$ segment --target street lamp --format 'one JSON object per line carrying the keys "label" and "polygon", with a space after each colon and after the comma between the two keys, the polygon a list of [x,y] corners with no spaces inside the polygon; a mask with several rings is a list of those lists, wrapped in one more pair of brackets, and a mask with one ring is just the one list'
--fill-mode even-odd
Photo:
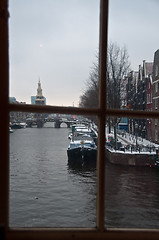
{"label": "street lamp", "polygon": [[138,125],[139,124],[135,123],[135,129],[136,141],[136,149],[137,147],[137,133]]}
{"label": "street lamp", "polygon": [[142,138],[142,142],[144,138],[145,138],[146,134],[146,129],[144,125],[143,127],[143,128],[142,132],[143,130]]}

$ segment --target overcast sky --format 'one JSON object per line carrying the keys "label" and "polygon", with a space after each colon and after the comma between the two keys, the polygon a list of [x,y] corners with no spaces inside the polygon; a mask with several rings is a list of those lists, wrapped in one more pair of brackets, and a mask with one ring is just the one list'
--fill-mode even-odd
{"label": "overcast sky", "polygon": [[[10,48],[10,96],[15,97],[19,101],[24,101],[31,104],[31,96],[36,96],[38,81],[40,79],[44,96],[46,97],[47,104],[51,105],[68,106],[77,106],[79,101],[79,97],[82,93],[89,75],[92,65],[96,60],[96,55],[98,51],[99,37],[99,0],[9,0],[10,15],[9,24]],[[109,40],[116,43],[120,46],[126,46],[130,57],[131,66],[133,70],[138,70],[138,66],[144,60],[149,62],[153,61],[154,53],[159,47],[159,35],[158,31],[159,15],[159,0],[110,0],[109,23]]]}

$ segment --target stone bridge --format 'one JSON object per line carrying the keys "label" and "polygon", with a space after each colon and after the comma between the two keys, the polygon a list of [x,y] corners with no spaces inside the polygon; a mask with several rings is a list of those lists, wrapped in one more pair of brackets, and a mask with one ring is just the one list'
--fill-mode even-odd
{"label": "stone bridge", "polygon": [[59,118],[49,119],[44,119],[40,118],[42,119],[38,118],[40,119],[30,119],[26,121],[28,127],[37,126],[38,128],[42,128],[46,122],[53,122],[55,123],[54,127],[56,128],[60,128],[62,123],[65,123],[67,126],[67,128],[70,128],[71,125],[75,123],[75,121],[73,121],[65,119],[64,120]]}

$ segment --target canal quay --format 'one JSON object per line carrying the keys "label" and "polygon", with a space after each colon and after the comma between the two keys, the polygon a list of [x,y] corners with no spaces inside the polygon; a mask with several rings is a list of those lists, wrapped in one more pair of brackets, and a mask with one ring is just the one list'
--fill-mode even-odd
{"label": "canal quay", "polygon": [[115,145],[114,142],[114,134],[112,133],[107,133],[108,137],[106,138],[113,138],[108,142],[107,140],[106,155],[110,163],[115,164],[133,166],[138,166],[155,167],[158,160],[158,153],[159,145],[140,137],[135,136],[126,132],[121,131],[117,131],[117,137]]}
{"label": "canal quay", "polygon": [[[70,140],[67,138],[71,130],[63,123],[60,128],[53,128],[51,121],[46,127],[40,128],[34,127],[30,128],[14,129],[12,134],[10,134],[10,208],[9,223],[11,227],[96,227],[96,191],[97,177],[96,166],[90,167],[76,168],[68,166],[67,150]],[[159,177],[159,173],[157,169],[144,167],[136,167],[106,163],[105,168],[106,168],[105,191],[106,196],[105,201],[105,226],[112,228],[158,228],[159,202],[158,193]]]}

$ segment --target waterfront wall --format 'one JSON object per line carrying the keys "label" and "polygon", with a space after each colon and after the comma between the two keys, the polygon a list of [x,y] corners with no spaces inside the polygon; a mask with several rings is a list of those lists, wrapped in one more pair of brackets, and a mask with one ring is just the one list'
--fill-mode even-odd
{"label": "waterfront wall", "polygon": [[123,165],[132,166],[154,166],[156,159],[156,154],[154,153],[134,153],[118,152],[120,151],[114,152],[113,150],[113,152],[108,149],[106,149],[106,156],[108,161],[113,164]]}

